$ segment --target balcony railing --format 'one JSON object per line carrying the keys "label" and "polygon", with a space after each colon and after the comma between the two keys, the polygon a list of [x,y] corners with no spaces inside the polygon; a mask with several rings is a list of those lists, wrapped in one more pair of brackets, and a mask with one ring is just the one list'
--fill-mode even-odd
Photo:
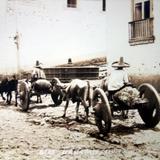
{"label": "balcony railing", "polygon": [[129,22],[129,41],[130,45],[144,44],[147,43],[153,43],[155,38],[154,39],[153,30],[153,18],[147,18],[149,19],[145,19],[136,21]]}

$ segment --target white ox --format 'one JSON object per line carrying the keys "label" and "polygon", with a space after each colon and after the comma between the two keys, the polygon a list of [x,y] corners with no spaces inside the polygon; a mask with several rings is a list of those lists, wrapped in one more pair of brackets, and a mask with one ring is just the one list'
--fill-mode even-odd
{"label": "white ox", "polygon": [[85,122],[89,121],[88,120],[89,108],[91,105],[92,100],[93,88],[90,84],[90,82],[88,81],[77,79],[73,79],[70,83],[66,85],[63,82],[62,84],[58,78],[53,78],[55,85],[61,87],[61,88],[63,91],[63,100],[67,101],[66,102],[64,110],[63,118],[64,117],[66,116],[66,112],[69,104],[69,102],[71,99],[73,103],[77,102],[76,109],[76,120],[80,119],[79,118],[78,113],[80,102],[84,107],[86,115],[85,118]]}

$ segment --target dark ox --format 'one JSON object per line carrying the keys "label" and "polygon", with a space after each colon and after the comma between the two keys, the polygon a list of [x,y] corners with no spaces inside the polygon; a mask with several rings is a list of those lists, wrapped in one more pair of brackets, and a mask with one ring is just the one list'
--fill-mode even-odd
{"label": "dark ox", "polygon": [[5,99],[6,101],[6,99],[3,95],[3,93],[6,93],[7,95],[7,100],[7,104],[10,104],[12,99],[12,91],[15,91],[15,99],[16,103],[15,101],[16,104],[14,105],[17,105],[17,97],[16,99],[17,95],[17,87],[18,81],[13,75],[13,79],[9,80],[7,79],[9,78],[6,78],[2,79],[1,83],[0,84],[0,93],[4,101]]}
{"label": "dark ox", "polygon": [[52,85],[48,80],[44,79],[39,79],[35,81],[32,85],[32,91],[33,95],[37,95],[37,103],[40,102],[41,103],[42,102],[41,98],[41,94],[48,94],[52,93],[53,89],[53,86]]}
{"label": "dark ox", "polygon": [[89,81],[88,81],[77,79],[72,80],[71,83],[67,84],[67,86],[66,86],[62,83],[56,77],[56,82],[59,87],[63,88],[63,100],[67,101],[66,102],[64,110],[63,118],[64,117],[66,116],[66,111],[68,107],[70,99],[73,103],[77,102],[76,109],[76,120],[78,120],[79,119],[78,114],[79,107],[80,103],[84,106],[85,112],[86,113],[85,122],[89,121],[88,120],[89,108],[91,105],[93,91],[93,87],[91,86]]}
{"label": "dark ox", "polygon": [[41,94],[45,94],[53,92],[52,91],[52,87],[53,89],[52,85],[48,80],[44,79],[40,79],[36,81],[35,82],[33,86],[33,89],[36,93]]}

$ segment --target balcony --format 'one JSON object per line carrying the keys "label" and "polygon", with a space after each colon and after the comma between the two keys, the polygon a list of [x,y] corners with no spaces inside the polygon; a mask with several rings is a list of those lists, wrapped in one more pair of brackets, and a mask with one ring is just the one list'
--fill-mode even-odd
{"label": "balcony", "polygon": [[145,19],[129,22],[129,41],[130,45],[137,45],[142,44],[153,43],[155,38],[153,34],[153,18],[147,18],[149,19]]}

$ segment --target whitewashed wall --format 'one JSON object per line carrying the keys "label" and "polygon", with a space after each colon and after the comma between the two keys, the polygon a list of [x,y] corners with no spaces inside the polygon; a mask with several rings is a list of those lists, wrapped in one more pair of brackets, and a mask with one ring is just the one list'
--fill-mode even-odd
{"label": "whitewashed wall", "polygon": [[115,60],[118,60],[120,56],[123,56],[127,62],[131,64],[130,71],[130,72],[140,74],[160,74],[160,1],[158,0],[154,0],[154,6],[153,10],[154,14],[154,28],[155,42],[151,44],[138,45],[134,46],[130,46],[128,42],[128,22],[132,21],[131,16],[131,0],[107,0],[107,26],[108,30],[107,35],[108,35],[107,40],[107,45],[109,56],[108,58],[110,63]]}
{"label": "whitewashed wall", "polygon": [[37,59],[38,59],[46,65],[51,66],[62,63],[65,63],[70,56],[74,62],[83,59],[107,55],[110,64],[121,56],[123,56],[127,62],[131,64],[130,71],[133,73],[160,73],[160,35],[160,0],[154,0],[154,27],[155,43],[135,46],[130,46],[128,42],[128,24],[131,20],[131,0],[106,0],[106,12],[102,12],[102,0],[78,0],[77,8],[67,8],[67,0],[0,0],[0,53],[1,57],[0,62],[0,71],[8,70],[13,71],[16,67],[16,48],[13,39],[17,28],[20,33],[20,59],[21,67],[32,67]]}
{"label": "whitewashed wall", "polygon": [[5,27],[6,37],[6,48],[3,56],[7,57],[8,61],[4,63],[4,66],[16,67],[16,48],[12,37],[16,34],[16,28],[20,34],[20,59],[21,67],[28,66],[33,66],[35,62],[38,58],[42,63],[49,66],[64,63],[66,63],[68,58],[71,57],[73,62],[83,59],[107,55],[107,47],[106,43],[107,39],[107,25],[106,12],[102,12],[102,0],[78,0],[77,8],[67,8],[67,0],[8,0],[7,4],[5,0],[1,1],[0,3],[3,3],[6,8],[7,12],[2,14],[6,14],[6,22],[3,22]]}

